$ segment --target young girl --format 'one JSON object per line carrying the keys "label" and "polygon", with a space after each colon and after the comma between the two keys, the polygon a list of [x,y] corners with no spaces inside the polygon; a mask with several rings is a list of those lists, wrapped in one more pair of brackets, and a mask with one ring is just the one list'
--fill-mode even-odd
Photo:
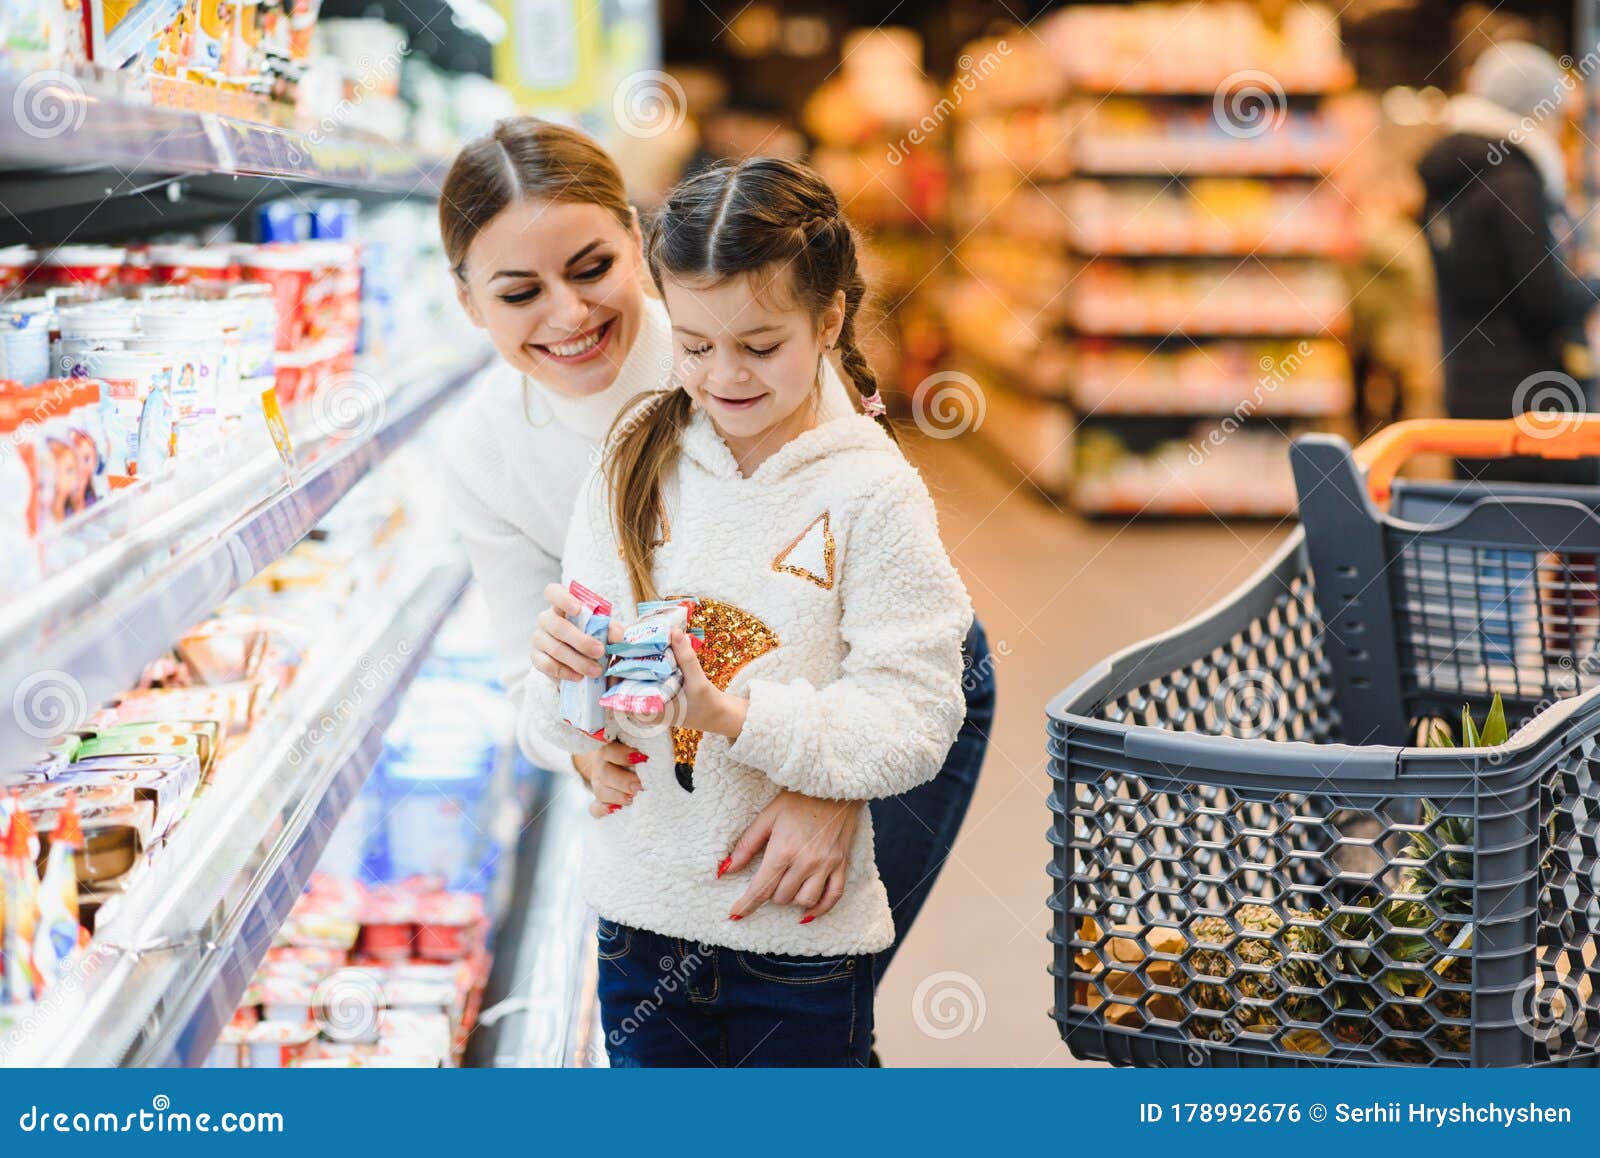
{"label": "young girl", "polygon": [[[900,794],[936,775],[964,716],[961,644],[972,617],[968,597],[940,542],[930,495],[887,431],[875,380],[855,341],[863,289],[855,236],[831,190],[805,166],[760,158],[697,176],[674,191],[654,228],[646,252],[671,317],[678,386],[648,395],[618,417],[599,470],[581,493],[563,556],[563,573],[610,599],[617,621],[631,620],[634,601],[692,596],[704,646],[677,631],[671,646],[685,679],[664,720],[610,715],[608,729],[642,753],[635,800],[595,820],[583,867],[584,891],[600,915],[600,1005],[613,1065],[865,1065],[871,1046],[874,953],[890,946],[895,933],[865,816],[852,844],[848,891],[831,880],[797,910],[772,906],[734,911],[743,886],[722,876],[728,844],[784,788],[821,798],[860,799]],[[572,750],[596,744],[560,720],[556,683],[543,675],[544,687],[524,700],[525,721]],[[861,395],[865,416],[819,388],[831,349]]]}

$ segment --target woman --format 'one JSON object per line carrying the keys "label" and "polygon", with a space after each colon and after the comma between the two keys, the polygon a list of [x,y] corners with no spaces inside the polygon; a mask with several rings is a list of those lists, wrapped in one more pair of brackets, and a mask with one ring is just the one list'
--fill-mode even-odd
{"label": "woman", "polygon": [[[574,130],[526,117],[501,121],[492,133],[466,146],[452,166],[440,197],[441,231],[462,306],[500,354],[454,422],[447,445],[447,477],[465,543],[502,647],[504,683],[519,705],[533,667],[556,679],[599,670],[584,636],[548,607],[577,610],[560,586],[561,552],[580,486],[597,462],[603,436],[630,400],[667,382],[672,369],[672,348],[665,308],[646,294],[641,232],[615,163],[596,143]],[[908,794],[872,804],[879,871],[889,895],[898,946],[926,898],[970,802],[987,744],[995,697],[992,665],[982,629],[975,622],[965,646],[967,717],[938,777]],[[819,916],[837,901],[862,804],[811,798],[787,790],[773,801],[711,873],[742,873],[761,857],[734,912],[747,915],[765,904],[798,905]],[[592,755],[574,757],[535,735],[521,736],[529,759],[549,769],[574,768],[596,792],[595,811],[625,806],[638,785],[629,768],[636,754],[619,741]],[[823,388],[839,395],[845,389],[831,364]],[[894,949],[876,957],[880,977]]]}

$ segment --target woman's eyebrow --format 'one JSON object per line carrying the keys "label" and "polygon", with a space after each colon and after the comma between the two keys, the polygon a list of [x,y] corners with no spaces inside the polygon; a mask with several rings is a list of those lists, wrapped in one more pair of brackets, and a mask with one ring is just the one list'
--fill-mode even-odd
{"label": "woman's eyebrow", "polygon": [[602,240],[597,238],[585,246],[569,258],[565,264],[565,268],[570,268],[578,263],[597,247],[602,244]]}
{"label": "woman's eyebrow", "polygon": [[517,278],[538,280],[538,275],[532,271],[511,270],[501,270],[492,275],[491,281],[503,278]]}

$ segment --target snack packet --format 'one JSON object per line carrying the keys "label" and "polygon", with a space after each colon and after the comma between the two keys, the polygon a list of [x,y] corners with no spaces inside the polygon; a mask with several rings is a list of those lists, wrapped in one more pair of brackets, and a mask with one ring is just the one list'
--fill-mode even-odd
{"label": "snack packet", "polygon": [[38,888],[37,866],[32,850],[33,828],[29,814],[19,808],[13,811],[0,861],[6,896],[5,954],[6,998],[13,1004],[28,1004],[37,999],[40,986],[38,973],[33,960]]}
{"label": "snack packet", "polygon": [[[592,738],[604,739],[605,719],[601,699],[605,691],[605,677],[589,677],[576,681],[560,680],[560,711],[564,720]],[[573,623],[590,636],[604,643],[608,636],[612,608],[610,602],[573,580],[568,588],[581,604],[582,610],[569,618]]]}
{"label": "snack packet", "polygon": [[77,813],[75,792],[69,791],[65,805],[58,814],[56,823],[50,836],[48,859],[39,892],[39,918],[34,943],[34,960],[41,988],[47,988],[59,980],[65,963],[77,946],[79,929],[78,885],[75,858],[85,844]]}
{"label": "snack packet", "polygon": [[638,715],[658,715],[682,687],[682,673],[675,668],[665,679],[625,679],[610,689],[600,701],[601,706],[612,711]]}

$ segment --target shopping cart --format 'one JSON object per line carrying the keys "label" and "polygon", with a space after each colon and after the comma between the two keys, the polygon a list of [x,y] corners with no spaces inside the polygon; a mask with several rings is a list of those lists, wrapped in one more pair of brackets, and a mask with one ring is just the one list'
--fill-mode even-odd
{"label": "shopping cart", "polygon": [[[1399,464],[1422,450],[1466,457],[1600,455],[1600,416],[1558,423],[1533,414],[1509,422],[1402,422],[1354,450],[1334,436],[1306,436],[1291,449],[1303,527],[1241,591],[1188,624],[1120,652],[1076,681],[1048,707],[1054,1016],[1074,1056],[1134,1065],[1600,1065],[1600,757],[1595,558],[1600,556],[1600,489],[1395,481]],[[1495,693],[1502,695],[1513,734],[1497,748],[1419,747],[1441,720],[1458,730],[1464,706],[1482,723]]]}

